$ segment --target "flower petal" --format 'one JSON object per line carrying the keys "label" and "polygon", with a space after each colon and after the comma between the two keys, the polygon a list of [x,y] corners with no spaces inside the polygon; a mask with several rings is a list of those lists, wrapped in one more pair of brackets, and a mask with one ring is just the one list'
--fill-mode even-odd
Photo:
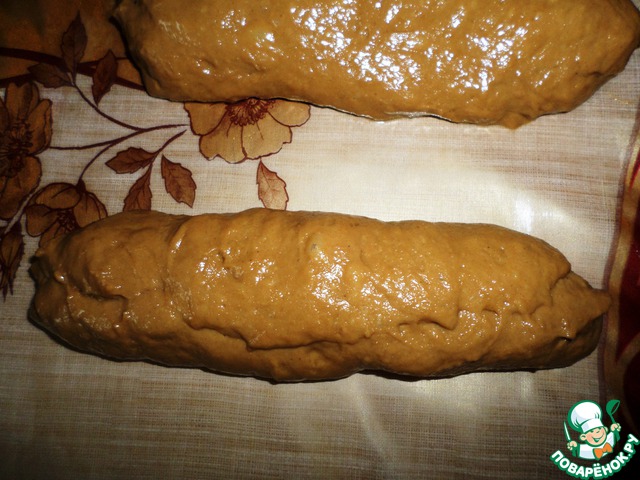
{"label": "flower petal", "polygon": [[37,158],[28,156],[23,159],[24,165],[16,175],[12,177],[0,177],[0,219],[9,220],[17,213],[22,203],[31,192],[38,186],[42,172],[40,162]]}
{"label": "flower petal", "polygon": [[37,104],[30,114],[27,121],[30,127],[32,134],[32,145],[29,152],[34,155],[38,154],[48,147],[51,139],[52,131],[51,104],[51,100],[43,100]]}
{"label": "flower petal", "polygon": [[53,239],[59,236],[65,235],[71,231],[59,222],[55,221],[51,225],[46,231],[44,231],[41,237],[39,242],[39,246],[43,246]]}
{"label": "flower petal", "polygon": [[73,208],[80,200],[80,195],[75,185],[67,183],[52,183],[43,188],[32,200],[30,204],[39,204],[44,205],[52,209],[56,209],[60,210]]}
{"label": "flower petal", "polygon": [[219,127],[209,134],[200,138],[200,150],[203,155],[210,159],[219,156],[229,163],[239,163],[247,158],[242,148],[242,127],[232,124],[226,116]]}
{"label": "flower petal", "polygon": [[9,113],[11,121],[24,120],[28,117],[29,112],[35,107],[39,99],[38,90],[33,84],[29,83],[18,86],[12,83],[6,89],[5,99],[6,107]]}
{"label": "flower petal", "polygon": [[307,104],[282,100],[276,100],[268,112],[276,121],[284,125],[293,127],[300,126],[307,122],[310,117],[310,106]]}
{"label": "flower petal", "polygon": [[207,135],[220,126],[222,120],[226,113],[226,105],[222,103],[209,104],[203,103],[185,103],[184,108],[188,113],[190,118],[191,126],[193,133],[197,135]]}
{"label": "flower petal", "polygon": [[44,205],[34,204],[35,205],[30,205],[25,209],[26,219],[26,230],[29,235],[35,237],[42,235],[47,230],[57,221],[58,216],[57,211],[50,208]]}
{"label": "flower petal", "polygon": [[97,197],[92,193],[86,192],[82,195],[80,200],[73,209],[73,213],[79,226],[83,227],[107,216],[107,212],[103,203],[99,201]]}
{"label": "flower petal", "polygon": [[243,129],[242,144],[244,150],[247,158],[251,159],[255,159],[275,153],[281,150],[284,143],[290,143],[292,136],[290,128],[281,124],[274,120],[271,116],[268,115],[254,125],[248,125]]}

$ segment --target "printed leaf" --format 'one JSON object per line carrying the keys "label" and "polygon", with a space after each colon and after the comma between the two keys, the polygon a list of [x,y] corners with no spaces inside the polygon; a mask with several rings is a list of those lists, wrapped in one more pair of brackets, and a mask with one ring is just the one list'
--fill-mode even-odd
{"label": "printed leaf", "polygon": [[157,155],[157,152],[149,152],[141,148],[131,147],[126,150],[117,153],[117,155],[110,160],[106,162],[106,165],[118,174],[133,173],[151,164]]}
{"label": "printed leaf", "polygon": [[111,88],[114,84],[117,76],[117,61],[115,56],[110,49],[105,56],[99,61],[94,72],[93,77],[92,93],[95,103],[98,104],[104,95],[109,92]]}
{"label": "printed leaf", "polygon": [[286,189],[286,183],[274,172],[270,170],[260,161],[258,166],[256,182],[258,186],[258,196],[265,207],[273,209],[285,210],[289,199]]}
{"label": "printed leaf", "polygon": [[136,210],[151,210],[151,204],[152,194],[150,186],[150,174],[152,169],[150,167],[133,185],[130,189],[128,194],[124,201],[123,211]]}
{"label": "printed leaf", "polygon": [[195,198],[196,185],[192,177],[191,171],[184,167],[179,163],[172,162],[163,155],[161,159],[161,174],[165,184],[166,191],[179,203],[184,203],[193,208]]}
{"label": "printed leaf", "polygon": [[61,46],[63,60],[66,66],[71,73],[72,79],[75,80],[77,67],[83,56],[87,45],[87,37],[86,30],[79,14],[79,12],[63,34]]}
{"label": "printed leaf", "polygon": [[3,232],[0,238],[0,289],[5,300],[8,293],[13,294],[13,284],[19,266],[24,254],[24,243],[20,223],[16,222],[8,232]]}
{"label": "printed leaf", "polygon": [[60,68],[54,65],[39,63],[28,68],[28,69],[36,81],[40,83],[46,88],[58,88],[64,86],[68,86],[72,85],[71,79],[69,77],[68,73],[64,71]]}

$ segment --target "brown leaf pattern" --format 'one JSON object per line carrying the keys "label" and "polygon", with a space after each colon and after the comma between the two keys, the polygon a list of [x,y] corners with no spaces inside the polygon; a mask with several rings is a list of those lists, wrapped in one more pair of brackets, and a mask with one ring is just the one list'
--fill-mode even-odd
{"label": "brown leaf pattern", "polygon": [[96,69],[93,75],[92,93],[95,103],[99,104],[104,95],[108,93],[115,82],[117,75],[117,61],[115,56],[110,49],[105,56],[98,62]]}
{"label": "brown leaf pattern", "polygon": [[116,156],[110,160],[106,162],[107,166],[117,173],[121,174],[128,173],[133,173],[150,165],[156,157],[157,152],[150,152],[141,148],[131,147],[124,151],[118,152]]}
{"label": "brown leaf pattern", "polygon": [[123,211],[140,210],[150,210],[151,206],[152,194],[150,185],[151,171],[150,167],[131,187],[127,196],[124,201]]}
{"label": "brown leaf pattern", "polygon": [[286,189],[286,183],[278,176],[276,172],[269,170],[261,160],[258,165],[256,180],[258,187],[258,196],[265,207],[273,209],[285,210],[289,199]]}
{"label": "brown leaf pattern", "polygon": [[193,179],[191,171],[184,167],[179,163],[175,163],[171,161],[163,155],[161,161],[161,174],[165,184],[166,191],[179,203],[185,203],[192,208],[195,199],[196,185]]}
{"label": "brown leaf pattern", "polygon": [[87,43],[87,37],[86,30],[79,14],[78,14],[64,33],[62,39],[61,48],[63,61],[75,81],[78,63],[82,60]]}
{"label": "brown leaf pattern", "polygon": [[55,65],[41,63],[29,67],[29,70],[37,82],[41,83],[46,88],[57,88],[67,86],[71,86],[72,82],[67,72]]}

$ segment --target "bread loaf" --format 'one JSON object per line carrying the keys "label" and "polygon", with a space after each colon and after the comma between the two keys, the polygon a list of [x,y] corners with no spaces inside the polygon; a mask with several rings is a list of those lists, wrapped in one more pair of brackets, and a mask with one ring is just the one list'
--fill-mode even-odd
{"label": "bread loaf", "polygon": [[458,122],[518,126],[544,114],[569,111],[590,97],[599,86],[623,69],[640,38],[640,15],[631,0],[388,0],[277,0],[268,2],[253,0],[122,0],[115,12],[134,60],[141,71],[146,88],[152,95],[178,101],[231,102],[251,97],[293,99],[377,119],[387,119],[402,116],[434,115]]}
{"label": "bread loaf", "polygon": [[565,257],[543,241],[496,226],[409,221],[388,223],[361,217],[326,213],[289,212],[256,209],[234,214],[213,214],[190,217],[151,212],[132,212],[115,215],[52,241],[37,252],[31,269],[37,285],[32,310],[33,320],[76,348],[119,359],[142,360],[287,381],[336,378],[364,370],[380,370],[421,377],[436,377],[480,370],[535,369],[569,365],[591,352],[598,341],[601,325],[599,318],[609,307],[609,294],[593,289],[572,271]]}

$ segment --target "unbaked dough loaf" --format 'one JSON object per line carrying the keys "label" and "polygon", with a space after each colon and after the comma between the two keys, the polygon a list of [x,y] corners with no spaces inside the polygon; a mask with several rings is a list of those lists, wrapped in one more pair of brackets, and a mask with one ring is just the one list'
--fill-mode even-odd
{"label": "unbaked dough loaf", "polygon": [[154,212],[120,213],[53,241],[37,252],[32,268],[37,287],[32,310],[33,320],[79,349],[119,359],[137,359],[289,381],[341,377],[362,370],[381,370],[423,377],[451,375],[478,370],[535,369],[569,365],[594,350],[602,326],[599,318],[609,307],[609,294],[593,289],[571,270],[568,261],[556,250],[540,240],[496,226],[430,223],[413,221],[387,223],[362,217],[324,213],[287,212],[256,209],[230,215],[175,216]]}
{"label": "unbaked dough loaf", "polygon": [[134,59],[140,69],[147,89],[153,95],[178,101],[229,102],[251,97],[294,99],[378,119],[409,115],[436,115],[459,123],[502,124],[513,128],[544,114],[571,110],[588,98],[601,84],[622,70],[640,39],[640,15],[631,0],[348,0],[122,0],[115,13]]}

